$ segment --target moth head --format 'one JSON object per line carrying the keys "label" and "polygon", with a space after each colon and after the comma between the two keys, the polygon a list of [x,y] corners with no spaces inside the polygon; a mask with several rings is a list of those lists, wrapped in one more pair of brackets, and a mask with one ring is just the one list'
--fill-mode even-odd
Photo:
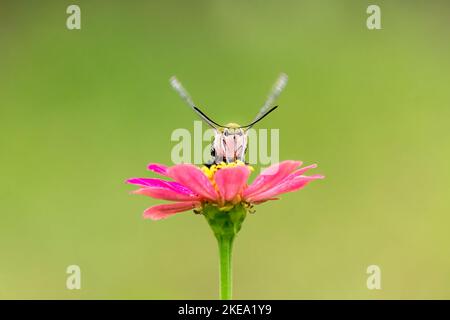
{"label": "moth head", "polygon": [[227,124],[225,127],[221,128],[221,132],[216,135],[215,144],[215,150],[217,155],[225,161],[229,163],[238,160],[243,161],[245,156],[245,152],[247,143],[247,132],[237,124]]}

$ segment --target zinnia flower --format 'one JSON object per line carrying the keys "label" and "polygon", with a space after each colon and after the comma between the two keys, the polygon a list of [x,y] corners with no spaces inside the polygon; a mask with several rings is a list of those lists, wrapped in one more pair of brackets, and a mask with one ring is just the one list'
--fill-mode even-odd
{"label": "zinnia flower", "polygon": [[180,164],[170,167],[159,164],[149,164],[148,169],[156,173],[171,179],[173,181],[151,178],[136,178],[128,179],[127,183],[138,185],[140,188],[132,193],[144,195],[161,200],[175,201],[174,203],[158,205],[148,208],[144,213],[144,217],[156,220],[164,219],[174,214],[194,209],[195,212],[200,212],[207,206],[213,206],[224,213],[237,205],[241,205],[248,211],[253,212],[253,205],[262,203],[271,200],[277,200],[278,195],[301,189],[311,181],[325,178],[321,175],[304,176],[304,172],[317,166],[315,164],[300,168],[302,162],[288,160],[271,166],[263,171],[251,184],[247,186],[247,181],[253,168],[240,161],[228,164],[224,163],[200,168],[190,164]]}
{"label": "zinnia flower", "polygon": [[238,161],[233,163],[222,163],[200,168],[190,164],[180,164],[170,167],[159,164],[149,164],[148,169],[154,172],[172,180],[166,180],[150,178],[133,178],[126,181],[131,184],[138,185],[140,188],[132,192],[163,200],[174,201],[174,203],[158,205],[148,208],[144,213],[144,217],[156,220],[163,219],[180,212],[191,210],[204,216],[211,228],[218,242],[220,263],[220,293],[222,299],[231,299],[232,295],[232,249],[234,240],[248,212],[253,212],[253,206],[271,200],[276,200],[280,194],[295,191],[304,187],[311,181],[324,178],[322,175],[305,176],[304,172],[317,166],[315,164],[301,168],[301,161],[286,161],[273,165],[266,169],[249,185],[246,184],[253,167]]}

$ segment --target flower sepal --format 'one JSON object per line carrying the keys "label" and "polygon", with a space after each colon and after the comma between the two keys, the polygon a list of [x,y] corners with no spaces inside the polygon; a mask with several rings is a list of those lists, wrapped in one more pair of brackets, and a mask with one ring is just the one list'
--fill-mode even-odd
{"label": "flower sepal", "polygon": [[219,240],[223,238],[234,238],[236,234],[240,231],[242,224],[247,214],[247,208],[242,204],[240,203],[225,211],[215,205],[206,204],[203,208],[202,213],[205,217],[213,232],[216,238]]}

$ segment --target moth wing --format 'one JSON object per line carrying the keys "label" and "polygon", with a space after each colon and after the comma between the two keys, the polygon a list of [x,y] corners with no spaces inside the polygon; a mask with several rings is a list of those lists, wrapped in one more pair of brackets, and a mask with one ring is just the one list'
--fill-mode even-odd
{"label": "moth wing", "polygon": [[287,84],[288,78],[287,74],[283,73],[281,73],[272,88],[264,104],[252,122],[253,123],[255,123],[261,119],[274,109],[273,105],[275,101],[281,93]]}
{"label": "moth wing", "polygon": [[170,83],[173,88],[180,96],[185,102],[188,106],[192,108],[201,119],[211,127],[215,129],[220,126],[222,126],[213,121],[203,113],[200,109],[196,107],[191,97],[187,91],[182,85],[180,81],[174,76],[170,78]]}

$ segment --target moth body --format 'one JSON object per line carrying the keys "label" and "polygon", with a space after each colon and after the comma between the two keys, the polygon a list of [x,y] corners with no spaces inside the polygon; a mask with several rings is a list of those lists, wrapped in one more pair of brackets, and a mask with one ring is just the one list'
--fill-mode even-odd
{"label": "moth body", "polygon": [[247,148],[248,131],[251,127],[277,108],[277,106],[271,106],[287,84],[287,74],[281,74],[272,89],[266,101],[254,119],[250,124],[243,126],[233,123],[229,123],[225,125],[221,125],[211,119],[198,108],[195,105],[191,97],[178,80],[177,78],[173,77],[170,80],[172,87],[178,92],[181,97],[198,115],[202,120],[215,130],[215,134],[211,147],[211,152],[212,160],[206,165],[217,164],[224,162],[229,163],[240,161],[245,162],[245,156]]}

